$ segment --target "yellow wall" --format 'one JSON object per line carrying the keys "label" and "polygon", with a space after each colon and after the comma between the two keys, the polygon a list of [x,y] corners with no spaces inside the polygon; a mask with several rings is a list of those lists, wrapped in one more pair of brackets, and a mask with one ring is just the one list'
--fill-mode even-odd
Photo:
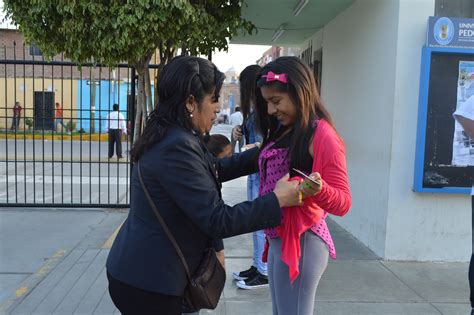
{"label": "yellow wall", "polygon": [[34,92],[47,91],[53,91],[55,94],[55,102],[59,102],[62,106],[63,110],[63,117],[66,123],[71,118],[77,118],[77,106],[78,84],[77,80],[44,79],[35,79],[29,78],[23,79],[19,79],[7,78],[5,83],[5,78],[0,78],[0,129],[10,128],[12,123],[13,111],[12,109],[16,101],[19,101],[23,109],[21,114],[20,129],[28,129],[24,122],[24,117],[33,117],[33,106]]}

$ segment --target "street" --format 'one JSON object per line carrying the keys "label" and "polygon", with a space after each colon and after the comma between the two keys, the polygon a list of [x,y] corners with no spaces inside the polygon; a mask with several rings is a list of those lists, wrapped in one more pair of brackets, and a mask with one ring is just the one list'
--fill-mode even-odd
{"label": "street", "polygon": [[[107,142],[75,141],[43,140],[25,140],[20,138],[16,140],[12,139],[1,139],[0,144],[0,204],[14,205],[12,204],[52,204],[65,206],[70,205],[127,205],[129,201],[129,174],[130,170],[129,151],[131,147],[128,142],[123,142],[124,159],[107,159]],[[210,133],[219,133],[230,137],[231,125],[215,125]]]}

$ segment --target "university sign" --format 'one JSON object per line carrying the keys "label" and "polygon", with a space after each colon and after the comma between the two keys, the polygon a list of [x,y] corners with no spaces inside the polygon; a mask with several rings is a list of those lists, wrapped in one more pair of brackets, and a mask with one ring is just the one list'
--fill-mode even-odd
{"label": "university sign", "polygon": [[427,32],[427,47],[440,47],[463,48],[474,48],[474,19],[462,18],[434,17],[429,17]]}

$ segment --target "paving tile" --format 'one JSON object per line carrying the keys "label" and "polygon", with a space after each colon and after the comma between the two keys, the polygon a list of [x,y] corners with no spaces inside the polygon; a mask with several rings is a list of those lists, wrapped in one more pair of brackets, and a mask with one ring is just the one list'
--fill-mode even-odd
{"label": "paving tile", "polygon": [[97,249],[89,249],[91,250],[86,250],[84,254],[80,257],[74,265],[55,286],[48,294],[45,299],[41,302],[35,310],[35,312],[49,314],[53,313],[66,296],[88,268],[95,258],[100,251]]}
{"label": "paving tile", "polygon": [[93,261],[74,285],[56,309],[54,313],[59,315],[64,314],[69,314],[73,313],[78,306],[81,300],[86,294],[89,289],[100,274],[103,271],[108,254],[108,251],[100,251],[97,255]]}
{"label": "paving tile", "polygon": [[383,264],[412,289],[429,302],[450,303],[464,303],[469,300],[468,267],[468,263],[434,263],[412,262],[383,262]]}
{"label": "paving tile", "polygon": [[[252,263],[253,251],[253,237],[251,232],[247,234],[241,235],[225,239],[224,240],[225,256],[230,258],[232,257],[239,258],[243,258],[248,257],[249,265]],[[247,269],[249,266],[248,266],[244,269]]]}
{"label": "paving tile", "polygon": [[404,284],[378,261],[348,260],[329,261],[328,267],[323,275],[319,285],[316,299],[322,301],[377,302],[424,302],[424,300]]}
{"label": "paving tile", "polygon": [[112,301],[108,291],[105,291],[97,307],[94,311],[93,314],[100,315],[110,314],[114,314],[116,308]]}
{"label": "paving tile", "polygon": [[[74,312],[74,314],[86,314],[90,315],[95,311],[101,301],[104,294],[109,294],[107,289],[108,285],[108,281],[107,279],[105,265],[96,280],[92,284],[86,294],[81,300],[77,308]],[[108,250],[102,250],[104,251],[108,253]]]}
{"label": "paving tile", "polygon": [[328,225],[330,231],[336,248],[338,260],[376,260],[380,258],[374,253],[371,250],[345,230],[332,220],[329,217],[326,221]]}
{"label": "paving tile", "polygon": [[339,302],[335,303],[329,302],[318,302],[314,311],[314,314],[335,315],[348,315],[346,314],[355,315],[402,315],[439,315],[442,314],[431,305],[427,303],[370,303],[348,302]]}
{"label": "paving tile", "polygon": [[0,304],[8,299],[13,292],[19,287],[22,281],[26,279],[29,275],[30,274],[0,274]]}
{"label": "paving tile", "polygon": [[439,303],[433,303],[433,306],[437,308],[444,315],[466,315],[470,314],[471,309],[470,304],[467,303],[463,304],[455,304],[445,303],[441,304]]}
{"label": "paving tile", "polygon": [[253,314],[264,315],[272,315],[272,309],[271,302],[250,300],[248,301],[226,301],[226,315],[239,315],[244,314],[249,315]]}
{"label": "paving tile", "polygon": [[56,286],[61,280],[81,257],[85,251],[83,250],[73,250],[64,260],[51,271],[52,272],[34,288],[31,288],[31,291],[19,305],[19,306],[14,309],[12,313],[15,314],[28,314],[34,311],[37,307],[48,295]]}
{"label": "paving tile", "polygon": [[233,271],[247,269],[249,266],[249,259],[244,259],[232,258],[226,260],[227,280],[224,289],[224,295],[226,302],[231,301],[248,301],[252,300],[257,301],[271,301],[270,293],[268,289],[246,290],[241,289],[236,286],[231,275]]}

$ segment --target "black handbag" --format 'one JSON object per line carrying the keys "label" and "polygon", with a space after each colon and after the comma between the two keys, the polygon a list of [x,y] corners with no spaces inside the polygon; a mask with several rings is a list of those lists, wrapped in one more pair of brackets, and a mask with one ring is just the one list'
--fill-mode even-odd
{"label": "black handbag", "polygon": [[217,258],[215,250],[213,247],[206,248],[204,252],[199,266],[193,276],[191,277],[187,263],[177,243],[165,222],[161,216],[146,187],[143,181],[139,162],[138,165],[138,173],[141,186],[150,205],[181,260],[187,275],[188,283],[185,289],[183,297],[183,305],[190,311],[196,311],[202,309],[216,309],[225,284],[226,277],[225,270]]}

